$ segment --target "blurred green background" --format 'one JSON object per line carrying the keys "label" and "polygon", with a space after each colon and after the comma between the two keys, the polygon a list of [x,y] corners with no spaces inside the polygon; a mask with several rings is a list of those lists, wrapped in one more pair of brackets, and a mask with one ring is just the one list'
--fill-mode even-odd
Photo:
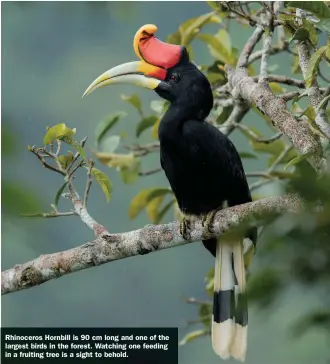
{"label": "blurred green background", "polygon": [[[139,118],[135,110],[118,96],[138,92],[146,109],[157,96],[146,90],[126,86],[108,87],[82,100],[81,95],[95,77],[115,65],[136,59],[132,45],[132,39],[137,29],[145,23],[156,23],[159,29],[157,36],[161,39],[174,32],[183,21],[211,10],[205,2],[2,2],[2,192],[3,204],[2,227],[2,270],[45,254],[68,249],[93,239],[93,235],[77,217],[50,219],[21,219],[20,212],[48,211],[63,180],[42,167],[27,149],[27,145],[40,145],[46,127],[62,122],[77,129],[77,138],[89,137],[87,147],[93,150],[95,125],[113,111],[124,110],[129,113],[113,130],[113,134],[128,133],[124,145],[136,142],[134,131]],[[60,278],[34,288],[2,297],[2,326],[68,326],[112,327],[167,326],[179,326],[180,337],[190,330],[186,322],[197,317],[197,308],[184,302],[184,297],[206,298],[204,287],[204,276],[213,264],[213,258],[198,243],[147,255],[122,260]],[[321,331],[311,330],[298,340],[291,337],[290,324],[313,307],[318,307],[322,298],[306,286],[295,285],[280,296],[270,310],[261,310],[259,306],[251,307],[247,364],[270,363],[323,363],[329,351],[328,338]],[[92,216],[112,232],[130,231],[149,223],[144,212],[131,222],[127,214],[130,201],[142,188],[168,185],[163,173],[141,178],[134,184],[124,185],[116,170],[96,165],[110,176],[114,189],[111,201],[107,204],[99,186],[93,185],[89,209]],[[179,364],[216,364],[220,359],[213,353],[210,337],[205,337],[179,348]],[[251,30],[232,23],[230,29],[232,43],[240,50]],[[193,44],[196,63],[209,63],[211,58],[204,44],[196,40]],[[244,163],[246,171],[263,170],[264,159],[252,160],[246,159]],[[158,153],[143,158],[143,170],[159,167]],[[279,67],[275,73],[287,72],[287,54],[274,57]],[[240,150],[248,150],[247,140],[235,133],[230,137]],[[264,123],[251,111],[244,121],[248,124],[260,126]],[[76,186],[82,191],[86,180],[82,177],[76,179]],[[263,254],[254,258],[254,270],[262,264]],[[62,200],[60,206],[62,210],[70,208],[69,204]],[[166,214],[165,222],[173,220],[173,212]],[[147,132],[140,142],[151,140]],[[265,192],[273,194],[278,192],[276,188]]]}

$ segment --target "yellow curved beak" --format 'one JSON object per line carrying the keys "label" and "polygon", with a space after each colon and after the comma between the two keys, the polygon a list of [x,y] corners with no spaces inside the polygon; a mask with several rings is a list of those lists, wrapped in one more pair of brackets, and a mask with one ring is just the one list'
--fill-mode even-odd
{"label": "yellow curved beak", "polygon": [[92,93],[95,89],[103,87],[108,85],[119,84],[131,84],[150,89],[154,89],[158,86],[162,79],[155,78],[163,72],[161,68],[154,66],[143,61],[136,61],[123,64],[115,67],[105,72],[93,81],[83,94],[83,97]]}

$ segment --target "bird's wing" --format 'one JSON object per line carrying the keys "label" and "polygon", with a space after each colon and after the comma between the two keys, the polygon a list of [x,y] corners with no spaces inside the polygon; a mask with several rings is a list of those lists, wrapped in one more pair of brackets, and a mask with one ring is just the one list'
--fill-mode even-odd
{"label": "bird's wing", "polygon": [[220,179],[225,180],[233,193],[229,196],[228,205],[232,206],[252,201],[243,166],[239,155],[235,147],[228,137],[221,133],[217,128],[206,122],[194,121],[189,121],[183,127],[183,138],[188,153],[193,156],[196,163],[207,163],[206,168],[220,174]]}

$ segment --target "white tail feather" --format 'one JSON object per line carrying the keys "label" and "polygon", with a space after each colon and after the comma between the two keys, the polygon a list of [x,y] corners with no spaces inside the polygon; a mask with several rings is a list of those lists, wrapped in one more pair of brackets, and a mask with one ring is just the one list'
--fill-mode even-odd
{"label": "white tail feather", "polygon": [[[216,248],[215,274],[214,277],[214,292],[233,290],[234,286],[234,278],[232,266],[232,254],[233,252],[231,244],[225,243],[221,244],[218,240]],[[234,330],[234,321],[230,318],[222,322],[215,322],[212,316],[212,343],[215,353],[223,359],[229,358],[231,345],[233,340]]]}
{"label": "white tail feather", "polygon": [[[235,274],[238,284],[238,294],[242,293],[244,294],[246,290],[246,283],[243,245],[243,241],[238,241],[233,244],[233,254],[234,268]],[[245,361],[247,346],[247,326],[242,326],[236,323],[235,324],[235,330],[232,343],[230,350],[230,354],[236,359],[243,362]]]}

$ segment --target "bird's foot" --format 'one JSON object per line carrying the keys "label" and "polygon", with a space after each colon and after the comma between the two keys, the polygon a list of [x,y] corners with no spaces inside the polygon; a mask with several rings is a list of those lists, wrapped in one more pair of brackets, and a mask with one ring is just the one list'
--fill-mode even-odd
{"label": "bird's foot", "polygon": [[202,220],[202,225],[204,228],[204,235],[206,239],[214,237],[214,233],[215,233],[213,224],[214,222],[214,218],[217,212],[217,210],[215,210],[205,215],[204,216]]}
{"label": "bird's foot", "polygon": [[184,217],[183,217],[180,223],[180,233],[183,237],[186,240],[190,240],[191,236],[190,232],[191,224],[190,220]]}

